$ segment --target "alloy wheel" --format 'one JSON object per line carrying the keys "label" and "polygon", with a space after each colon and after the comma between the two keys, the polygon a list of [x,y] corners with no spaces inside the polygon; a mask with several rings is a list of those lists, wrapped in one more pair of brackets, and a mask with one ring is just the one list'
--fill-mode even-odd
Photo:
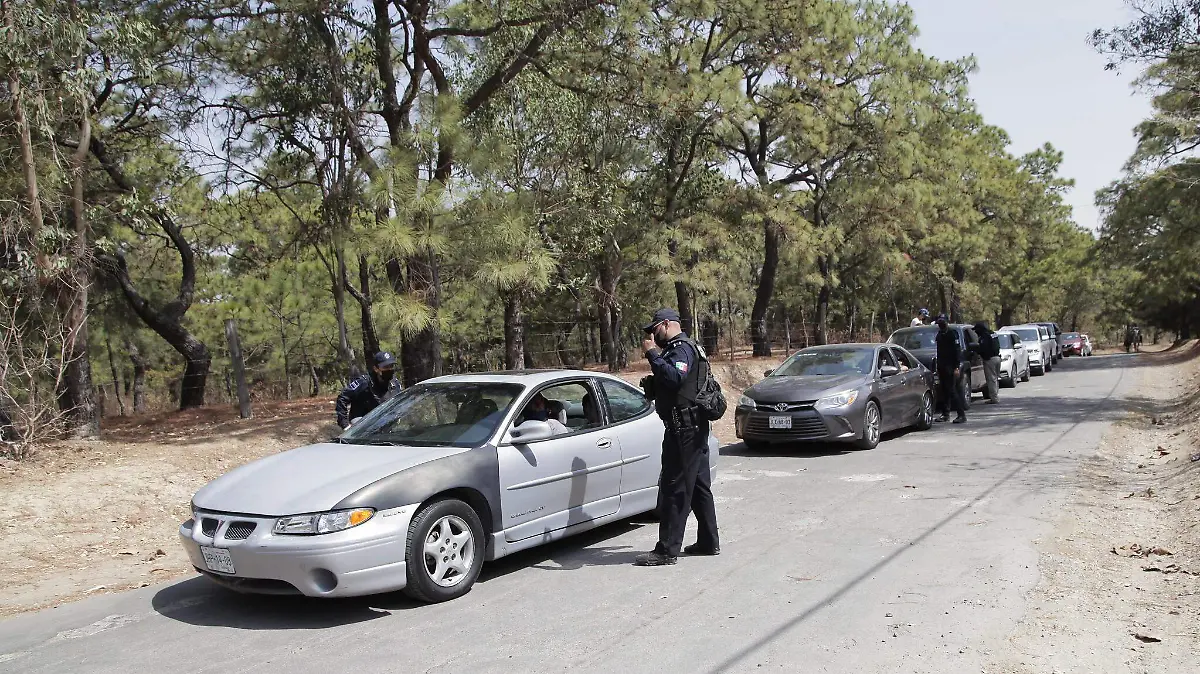
{"label": "alloy wheel", "polygon": [[448,588],[456,586],[468,576],[473,564],[476,551],[474,537],[468,524],[457,515],[444,515],[431,527],[425,541],[423,550],[424,568],[430,579],[439,586]]}
{"label": "alloy wheel", "polygon": [[864,438],[872,445],[878,444],[880,436],[880,428],[881,424],[879,408],[872,403],[867,406],[864,417]]}

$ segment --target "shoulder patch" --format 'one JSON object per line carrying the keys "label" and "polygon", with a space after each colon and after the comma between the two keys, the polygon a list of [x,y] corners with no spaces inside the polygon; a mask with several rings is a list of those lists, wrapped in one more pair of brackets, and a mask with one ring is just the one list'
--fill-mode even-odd
{"label": "shoulder patch", "polygon": [[348,385],[348,390],[354,391],[359,389],[362,385],[362,379],[355,379]]}
{"label": "shoulder patch", "polygon": [[675,363],[676,369],[686,374],[690,368],[686,362],[680,361]]}

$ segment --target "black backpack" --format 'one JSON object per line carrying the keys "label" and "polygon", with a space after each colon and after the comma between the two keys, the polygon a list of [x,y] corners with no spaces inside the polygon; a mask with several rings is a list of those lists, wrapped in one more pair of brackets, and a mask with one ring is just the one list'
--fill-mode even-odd
{"label": "black backpack", "polygon": [[698,356],[697,373],[697,391],[695,403],[702,416],[709,421],[717,421],[725,415],[728,406],[720,385],[712,375],[710,363],[702,347],[690,339],[688,341],[695,350]]}

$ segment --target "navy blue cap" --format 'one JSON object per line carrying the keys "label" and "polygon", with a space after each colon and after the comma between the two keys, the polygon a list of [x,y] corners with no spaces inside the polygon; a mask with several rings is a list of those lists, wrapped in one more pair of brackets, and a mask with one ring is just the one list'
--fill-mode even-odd
{"label": "navy blue cap", "polygon": [[396,360],[390,352],[383,351],[375,354],[374,360],[376,368],[382,368],[390,366],[395,366]]}
{"label": "navy blue cap", "polygon": [[652,319],[652,322],[643,327],[643,331],[648,333],[653,331],[654,327],[665,321],[680,322],[681,319],[678,311],[670,308],[662,308],[655,312]]}

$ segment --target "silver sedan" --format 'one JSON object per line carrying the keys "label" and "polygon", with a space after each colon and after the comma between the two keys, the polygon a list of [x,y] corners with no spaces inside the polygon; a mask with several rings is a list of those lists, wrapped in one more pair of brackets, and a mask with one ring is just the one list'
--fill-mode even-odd
{"label": "silver sedan", "polygon": [[[246,464],[212,481],[193,496],[193,517],[180,525],[180,538],[196,570],[225,587],[248,592],[334,597],[404,590],[421,601],[445,601],[468,592],[485,562],[656,508],[663,426],[642,391],[615,377],[585,371],[541,371],[440,377],[409,388],[361,419],[333,442],[302,447]],[[710,435],[710,456],[715,460],[718,442]]]}

